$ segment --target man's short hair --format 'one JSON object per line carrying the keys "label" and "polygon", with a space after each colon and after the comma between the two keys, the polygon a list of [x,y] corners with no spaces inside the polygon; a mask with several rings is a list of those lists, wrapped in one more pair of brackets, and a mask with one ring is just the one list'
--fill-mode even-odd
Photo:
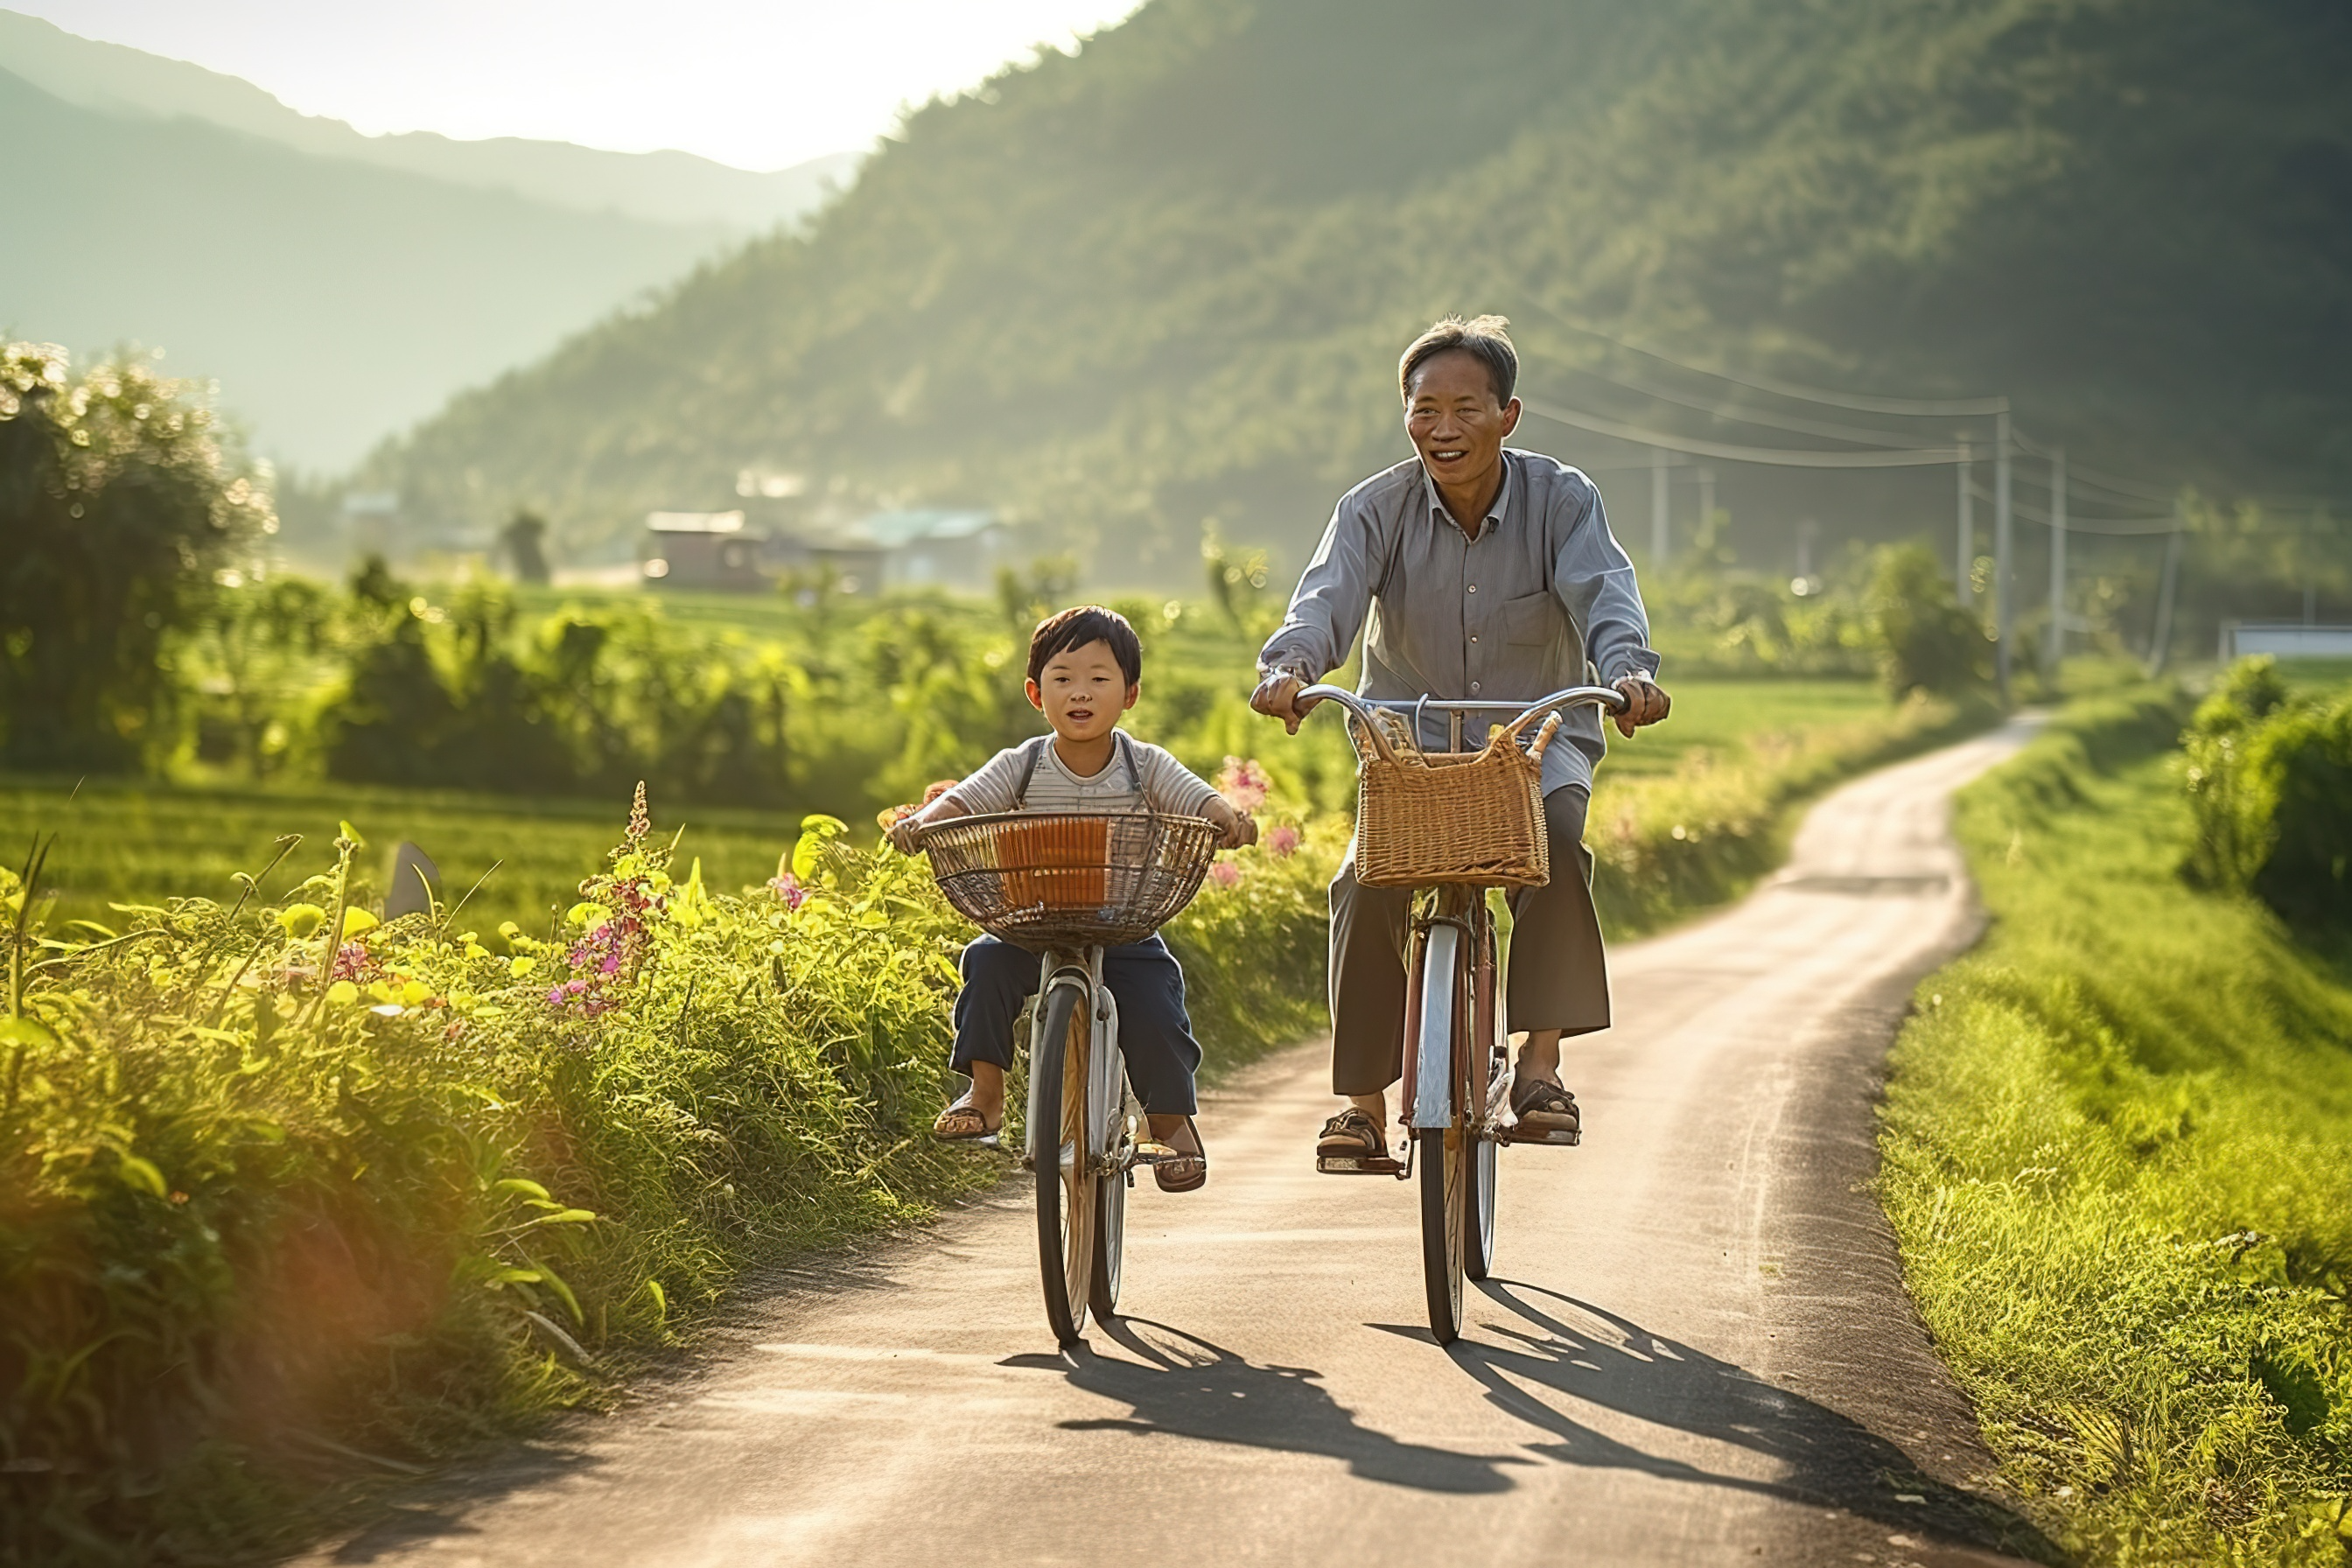
{"label": "man's short hair", "polygon": [[1423,364],[1437,354],[1458,350],[1474,355],[1485,364],[1494,385],[1497,405],[1508,404],[1515,393],[1518,364],[1515,348],[1507,334],[1508,320],[1501,315],[1484,314],[1466,321],[1457,315],[1448,315],[1432,325],[1408,346],[1399,363],[1399,384],[1402,397],[1410,404],[1412,380]]}
{"label": "man's short hair", "polygon": [[1027,662],[1027,677],[1032,682],[1040,680],[1046,663],[1059,654],[1099,640],[1108,644],[1129,688],[1140,683],[1141,650],[1139,637],[1129,621],[1117,612],[1098,605],[1082,605],[1066,609],[1040,623],[1034,632]]}

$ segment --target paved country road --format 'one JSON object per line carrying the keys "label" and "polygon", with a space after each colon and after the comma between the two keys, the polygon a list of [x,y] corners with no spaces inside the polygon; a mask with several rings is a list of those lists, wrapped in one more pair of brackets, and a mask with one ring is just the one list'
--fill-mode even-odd
{"label": "paved country road", "polygon": [[1202,1112],[1213,1173],[1202,1193],[1171,1198],[1140,1183],[1130,1207],[1125,1310],[1068,1357],[1056,1354],[1038,1301],[1028,1184],[1019,1179],[917,1236],[779,1278],[747,1297],[696,1356],[612,1416],[579,1418],[511,1458],[426,1484],[379,1524],[305,1561],[366,1563],[739,1565],[982,1563],[1969,1563],[2048,1554],[2048,1544],[1998,1502],[1972,1424],[1902,1291],[1892,1237],[1868,1194],[1879,1068],[1913,984],[1970,941],[1979,920],[1946,826],[1948,794],[2020,743],[2017,724],[1843,787],[1811,811],[1784,872],[1731,910],[1614,954],[1615,1029],[1572,1047],[1568,1076],[1587,1114],[1583,1147],[1504,1151],[1495,1279],[1471,1298],[1462,1342],[1441,1350],[1423,1329],[1413,1189],[1390,1180],[1317,1176],[1310,1142],[1329,1104],[1322,1047],[1286,1052],[1226,1086]]}

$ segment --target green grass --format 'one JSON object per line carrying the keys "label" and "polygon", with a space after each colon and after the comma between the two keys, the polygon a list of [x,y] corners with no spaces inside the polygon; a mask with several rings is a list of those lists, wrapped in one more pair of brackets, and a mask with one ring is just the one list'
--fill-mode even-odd
{"label": "green grass", "polygon": [[[575,903],[579,880],[602,857],[628,803],[509,798],[323,784],[279,788],[159,784],[105,781],[0,780],[0,855],[16,863],[37,830],[59,836],[49,875],[60,900],[53,919],[121,923],[108,904],[180,897],[232,898],[232,875],[261,868],[280,834],[301,833],[306,844],[262,889],[269,898],[312,872],[347,819],[369,840],[357,867],[365,887],[381,894],[397,842],[413,839],[436,860],[446,896],[453,900],[502,860],[465,909],[466,921],[491,931],[507,919],[544,935],[551,911]],[[729,890],[764,883],[799,834],[800,815],[712,809],[685,813],[680,864],[700,858],[707,884]]]}
{"label": "green grass", "polygon": [[2097,1563],[2347,1562],[2346,1500],[2352,1478],[2352,952],[2306,945],[2252,900],[2194,892],[2177,874],[2190,828],[2170,747],[2187,711],[2176,695],[2143,690],[2076,706],[2021,756],[1961,795],[1956,823],[1995,923],[1979,952],[1928,979],[1895,1051],[1883,1134],[1885,1196],[1920,1310],[2028,1508],[2053,1534]]}

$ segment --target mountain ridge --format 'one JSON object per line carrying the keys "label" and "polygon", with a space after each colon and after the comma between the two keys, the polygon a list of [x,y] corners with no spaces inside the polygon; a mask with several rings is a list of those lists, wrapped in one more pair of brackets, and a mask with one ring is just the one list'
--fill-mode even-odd
{"label": "mountain ridge", "polygon": [[656,223],[724,226],[746,235],[799,218],[853,180],[861,153],[835,153],[772,172],[745,171],[685,152],[619,153],[565,142],[509,137],[466,142],[423,131],[371,137],[338,119],[303,114],[244,79],[123,46],[82,37],[38,18],[0,8],[0,66],[60,100],[113,117],[167,121],[184,117],[264,139],[313,155],[383,167],[480,188],[507,190],[535,201],[593,213],[610,210]]}

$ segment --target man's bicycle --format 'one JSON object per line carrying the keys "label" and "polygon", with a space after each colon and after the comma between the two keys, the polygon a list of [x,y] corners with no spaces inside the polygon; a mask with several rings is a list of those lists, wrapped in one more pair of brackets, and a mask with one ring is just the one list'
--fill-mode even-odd
{"label": "man's bicycle", "polygon": [[[1609,687],[1574,687],[1532,702],[1369,700],[1339,686],[1318,684],[1297,692],[1295,703],[1332,700],[1351,715],[1366,758],[1355,852],[1360,882],[1415,889],[1407,943],[1402,1123],[1411,1132],[1403,1161],[1381,1154],[1325,1166],[1410,1181],[1418,1163],[1423,1264],[1430,1328],[1442,1345],[1457,1339],[1463,1321],[1464,1280],[1486,1279],[1495,1242],[1498,1147],[1513,1140],[1507,1019],[1503,1016],[1496,921],[1486,895],[1490,889],[1542,885],[1550,873],[1538,764],[1562,710],[1585,704],[1620,712],[1627,700]],[[1447,720],[1450,745],[1444,752],[1420,751],[1421,720],[1432,714]],[[1465,721],[1501,721],[1488,744],[1465,751]],[[1522,1141],[1573,1143],[1577,1134],[1564,1131]],[[1539,718],[1546,723],[1530,744],[1524,733]]]}
{"label": "man's bicycle", "polygon": [[992,935],[1039,953],[1041,984],[1031,1017],[1024,1163],[1034,1169],[1040,1267],[1047,1320],[1061,1345],[1077,1343],[1090,1311],[1099,1317],[1114,1312],[1120,1293],[1126,1194],[1141,1163],[1144,1121],[1128,1085],[1115,1001],[1102,976],[1104,949],[1141,941],[1181,910],[1196,894],[1224,836],[1208,820],[1149,814],[1018,813],[953,818],[924,832],[921,842],[943,894],[961,913]]}

